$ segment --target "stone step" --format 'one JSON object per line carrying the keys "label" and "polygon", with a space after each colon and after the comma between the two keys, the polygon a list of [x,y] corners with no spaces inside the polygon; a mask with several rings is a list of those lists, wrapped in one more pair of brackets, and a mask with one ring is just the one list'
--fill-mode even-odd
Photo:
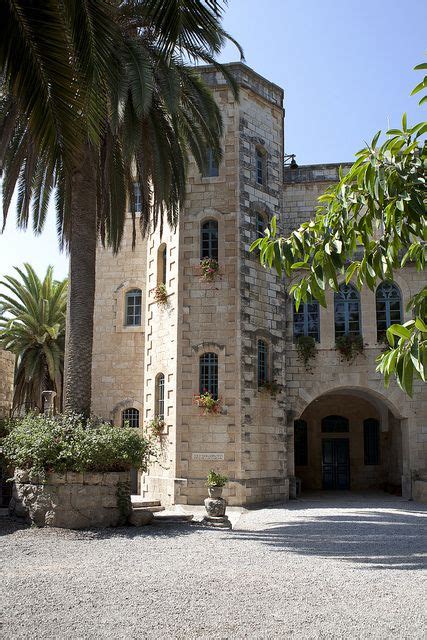
{"label": "stone step", "polygon": [[174,513],[166,512],[167,513],[158,514],[154,515],[154,523],[158,522],[159,523],[167,523],[188,522],[193,519],[193,515],[191,514]]}
{"label": "stone step", "polygon": [[161,506],[162,505],[154,506],[149,506],[132,503],[132,511],[138,510],[149,511],[153,513],[160,512],[165,510],[165,507]]}
{"label": "stone step", "polygon": [[158,500],[148,500],[143,498],[139,496],[131,496],[131,498],[132,506],[137,508],[140,507],[160,507],[162,503]]}

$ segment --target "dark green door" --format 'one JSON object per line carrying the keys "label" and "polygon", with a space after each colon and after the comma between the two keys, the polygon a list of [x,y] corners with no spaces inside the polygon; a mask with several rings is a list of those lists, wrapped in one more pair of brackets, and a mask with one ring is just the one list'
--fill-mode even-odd
{"label": "dark green door", "polygon": [[138,473],[137,469],[133,468],[131,468],[130,473],[131,495],[135,495],[139,493],[138,486]]}
{"label": "dark green door", "polygon": [[349,442],[348,438],[340,438],[336,439],[322,439],[322,484],[324,489],[338,489],[345,490],[350,488],[349,459]]}

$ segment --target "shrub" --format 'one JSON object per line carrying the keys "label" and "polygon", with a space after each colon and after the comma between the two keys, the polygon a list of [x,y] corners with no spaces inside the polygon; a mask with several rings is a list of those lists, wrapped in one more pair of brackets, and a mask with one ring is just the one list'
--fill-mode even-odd
{"label": "shrub", "polygon": [[209,487],[223,487],[228,482],[228,478],[227,476],[216,473],[214,470],[210,470],[208,475],[207,477],[206,486]]}
{"label": "shrub", "polygon": [[353,362],[359,353],[362,353],[364,348],[363,339],[361,335],[354,335],[346,334],[336,339],[336,348],[340,353],[343,358],[350,364]]}
{"label": "shrub", "polygon": [[160,305],[161,306],[166,306],[168,302],[168,295],[167,290],[165,284],[160,284],[155,287],[154,292],[154,297],[156,304]]}
{"label": "shrub", "polygon": [[311,370],[310,361],[316,357],[316,346],[315,339],[311,336],[299,336],[296,341],[296,347],[298,355],[299,360],[302,361],[306,370]]}
{"label": "shrub", "polygon": [[87,421],[79,415],[60,415],[53,417],[43,415],[29,414],[14,424],[9,433],[2,441],[3,454],[11,466],[22,469],[29,470],[33,473],[42,475],[47,472],[63,473],[67,471],[81,472],[85,471],[104,472],[125,471],[133,467],[146,470],[149,456],[152,452],[151,443],[134,429],[117,427],[110,424],[92,420]]}

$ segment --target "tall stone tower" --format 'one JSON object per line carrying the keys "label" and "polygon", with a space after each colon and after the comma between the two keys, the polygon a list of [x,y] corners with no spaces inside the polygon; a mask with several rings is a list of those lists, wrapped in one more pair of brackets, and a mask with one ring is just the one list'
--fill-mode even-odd
{"label": "tall stone tower", "polygon": [[[141,479],[138,489],[146,497],[161,499],[164,504],[199,504],[205,494],[204,481],[210,468],[230,477],[225,493],[231,505],[288,497],[287,441],[284,399],[284,289],[273,274],[261,268],[256,255],[249,253],[249,247],[272,216],[279,213],[283,175],[283,91],[242,64],[228,65],[240,88],[238,101],[220,73],[210,67],[199,68],[220,106],[224,123],[223,159],[218,168],[211,159],[205,176],[201,176],[194,162],[190,167],[187,202],[176,229],[156,230],[132,253],[128,241],[117,258],[101,249],[98,257],[94,358],[93,410],[120,423],[127,410],[137,409],[140,427],[159,415],[165,422],[160,460]],[[220,413],[203,416],[193,398],[206,388],[219,398]],[[138,325],[125,326],[126,295],[140,290],[141,317]],[[210,256],[218,260],[221,274],[213,283],[200,280],[200,260]],[[154,299],[159,283],[166,290],[167,302],[160,306]]]}

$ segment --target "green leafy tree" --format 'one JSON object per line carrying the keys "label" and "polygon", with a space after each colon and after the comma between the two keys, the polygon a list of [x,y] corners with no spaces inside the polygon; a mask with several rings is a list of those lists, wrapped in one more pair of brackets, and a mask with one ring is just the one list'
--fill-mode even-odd
{"label": "green leafy tree", "polygon": [[[208,146],[220,159],[222,127],[220,112],[210,92],[194,69],[188,68],[188,62],[204,61],[221,69],[234,89],[235,85],[226,68],[214,61],[229,36],[221,27],[222,4],[213,0],[130,0],[114,3],[97,0],[80,3],[69,0],[26,3],[11,0],[3,4],[7,7],[0,37],[5,42],[0,71],[2,78],[0,114],[1,147],[0,166],[3,171],[3,214],[6,219],[14,189],[18,191],[18,225],[26,228],[32,216],[32,228],[39,233],[43,227],[50,195],[56,187],[57,226],[60,242],[70,251],[70,273],[65,378],[65,409],[88,414],[90,410],[96,249],[99,238],[117,251],[120,247],[128,201],[135,227],[136,212],[133,184],[138,184],[142,196],[141,229],[144,234],[149,225],[162,224],[164,216],[174,226],[185,199],[187,165],[190,152],[202,169]],[[43,130],[44,112],[55,107],[50,90],[52,85],[58,104],[69,102],[75,124],[75,133],[70,129],[67,110],[52,118],[48,133]],[[44,46],[44,39],[55,42],[59,52],[58,67],[49,75],[44,72],[55,56],[51,46],[46,60],[38,55]],[[34,76],[43,80],[47,90],[39,96],[37,109],[30,99],[22,101],[19,94],[31,96],[35,83]],[[25,51],[22,64],[32,64],[33,73],[22,73],[19,55],[21,49]],[[16,55],[11,54],[12,45],[16,47]]]}
{"label": "green leafy tree", "polygon": [[[338,277],[344,275],[346,282],[354,281],[359,289],[365,284],[373,291],[378,281],[393,280],[393,273],[411,262],[419,271],[424,270],[426,259],[427,221],[426,211],[427,197],[426,183],[427,149],[425,138],[427,123],[423,122],[410,127],[404,114],[401,129],[391,129],[385,142],[378,144],[381,132],[377,133],[371,143],[356,154],[357,159],[345,176],[340,171],[340,181],[320,197],[315,217],[304,223],[287,237],[280,236],[275,218],[263,237],[252,243],[251,250],[259,249],[261,264],[277,269],[279,276],[284,272],[288,278],[298,274],[298,281],[289,288],[298,306],[312,296],[326,307],[325,294],[327,286],[338,291]],[[427,287],[423,287],[408,304],[415,317],[402,325],[394,324],[386,331],[390,347],[378,357],[378,370],[384,375],[385,385],[394,375],[401,388],[411,395],[414,377],[427,381]],[[413,94],[427,87],[427,77],[413,90]],[[415,69],[426,70],[427,64],[420,64]],[[425,102],[425,95],[419,103]]]}
{"label": "green leafy tree", "polygon": [[38,277],[34,270],[29,264],[25,264],[23,269],[15,268],[18,277],[6,276],[0,282],[0,347],[16,355],[15,382],[13,404],[14,409],[42,409],[42,390],[54,390],[57,395],[57,406],[60,407],[62,388],[64,360],[65,325],[67,290],[67,280],[55,281],[53,277],[53,268],[49,267],[43,280]]}

